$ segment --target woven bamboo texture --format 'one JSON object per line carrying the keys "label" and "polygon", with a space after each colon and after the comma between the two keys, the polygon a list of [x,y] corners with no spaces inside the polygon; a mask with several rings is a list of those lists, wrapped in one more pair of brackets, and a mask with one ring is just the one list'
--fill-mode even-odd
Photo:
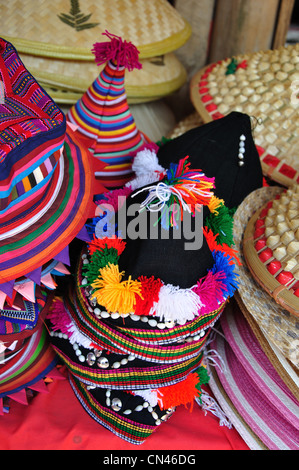
{"label": "woven bamboo texture", "polygon": [[54,0],[50,2],[45,0],[10,0],[1,4],[0,30],[3,37],[13,43],[19,52],[59,58],[82,60],[91,60],[91,49],[94,42],[104,41],[106,37],[101,34],[106,30],[131,42],[140,50],[140,58],[150,57],[171,52],[180,47],[188,40],[191,34],[191,28],[189,24],[170,4],[167,0],[96,0]]}
{"label": "woven bamboo texture", "polygon": [[[187,74],[185,69],[173,52],[162,56],[158,56],[147,59],[141,59],[142,68],[126,72],[125,79],[125,85],[127,97],[130,102],[140,102],[163,97],[179,89],[187,81]],[[61,94],[61,100],[66,99],[66,96],[75,98],[85,92],[104,67],[104,65],[97,66],[94,61],[90,62],[68,61],[60,59],[55,59],[40,57],[24,54],[20,54],[21,59],[26,67],[43,87],[54,89]]]}
{"label": "woven bamboo texture", "polygon": [[263,173],[274,181],[288,187],[299,182],[299,101],[298,97],[299,85],[299,43],[272,51],[262,51],[250,54],[244,54],[209,65],[194,75],[190,83],[190,92],[191,100],[204,121],[208,122],[219,118],[233,111],[243,112],[255,118],[256,124],[254,131],[254,138],[260,156]]}
{"label": "woven bamboo texture", "polygon": [[239,284],[238,292],[243,302],[247,309],[256,321],[264,335],[275,345],[285,358],[289,360],[296,368],[299,368],[299,359],[298,346],[299,342],[298,319],[287,310],[282,307],[256,282],[249,269],[246,262],[243,251],[243,240],[244,232],[248,222],[256,211],[265,204],[283,191],[280,187],[273,186],[258,189],[247,196],[238,208],[234,216],[234,240],[242,266],[236,266],[239,277]]}

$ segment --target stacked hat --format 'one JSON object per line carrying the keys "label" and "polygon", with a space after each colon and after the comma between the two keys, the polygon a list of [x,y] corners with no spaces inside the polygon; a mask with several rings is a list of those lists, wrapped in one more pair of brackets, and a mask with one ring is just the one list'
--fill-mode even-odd
{"label": "stacked hat", "polygon": [[175,55],[175,51],[189,39],[191,32],[190,26],[167,0],[154,0],[150,2],[142,0],[116,0],[108,3],[104,0],[93,1],[89,0],[55,0],[51,3],[41,0],[37,6],[35,1],[30,1],[25,4],[17,0],[13,0],[4,5],[0,22],[2,35],[15,44],[26,66],[39,82],[57,102],[74,104],[99,74],[90,50],[96,38],[100,38],[105,29],[134,43],[140,52],[142,70],[135,70],[126,77],[128,97],[130,103],[141,102],[160,98],[175,91],[186,81],[187,75],[185,69]]}
{"label": "stacked hat", "polygon": [[[254,191],[244,200],[235,213],[234,228],[234,238],[241,262],[237,269],[239,276],[239,284],[238,291],[235,295],[237,302],[224,312],[220,322],[224,336],[217,336],[211,348],[218,353],[217,367],[212,372],[210,383],[217,400],[247,443],[252,449],[265,448],[274,450],[291,449],[299,449],[299,403],[298,318],[296,311],[296,282],[294,278],[284,284],[279,281],[296,275],[296,265],[289,270],[288,245],[281,242],[281,236],[293,230],[288,224],[296,221],[296,213],[290,213],[285,200],[289,195],[296,203],[297,189],[284,190],[278,187],[269,187]],[[282,225],[268,223],[271,216],[276,219],[277,211],[286,218],[286,230],[281,233]],[[276,258],[282,249],[286,251],[286,257]],[[278,235],[276,247],[272,243],[274,235]],[[249,249],[257,251],[254,261]],[[272,255],[265,261],[264,256],[271,251]],[[265,268],[268,275],[266,282],[264,272]],[[269,232],[270,225],[273,230]]]}
{"label": "stacked hat", "polygon": [[248,54],[243,54],[214,63],[207,66],[193,77],[190,84],[191,99],[197,111],[205,122],[217,119],[233,111],[245,112],[256,120],[254,135],[262,166],[263,174],[272,180],[285,186],[289,187],[299,182],[298,152],[299,145],[298,130],[299,119],[298,114],[299,47],[299,43],[274,50],[261,51]]}
{"label": "stacked hat", "polygon": [[[121,188],[110,192],[97,199],[98,215],[86,225],[91,239],[80,255],[75,279],[63,301],[57,300],[48,315],[53,348],[66,364],[69,371],[69,380],[79,401],[93,419],[123,439],[135,444],[140,444],[181,405],[191,408],[195,399],[200,400],[201,386],[210,379],[202,362],[204,349],[212,327],[220,317],[228,298],[232,296],[238,283],[235,273],[236,256],[232,244],[232,213],[221,198],[235,173],[226,173],[226,184],[221,180],[219,168],[217,178],[209,177],[197,166],[206,165],[212,170],[205,158],[207,152],[218,168],[218,151],[223,157],[222,132],[226,134],[227,150],[231,155],[231,145],[238,149],[240,134],[246,136],[248,152],[248,169],[260,162],[252,140],[249,116],[236,114],[215,123],[197,128],[198,138],[193,140],[195,149],[200,139],[206,142],[197,156],[192,158],[174,155],[174,162],[167,164],[167,148],[185,139],[185,145],[190,144],[190,133],[167,142],[156,152],[152,149],[144,149],[137,154],[132,167],[137,177]],[[230,202],[234,205],[240,196],[239,181],[234,181],[234,189],[230,193]],[[230,144],[226,133],[235,124]],[[261,169],[257,167],[255,184],[259,184]],[[240,176],[244,198],[248,188]],[[237,154],[230,157],[239,171]],[[215,180],[220,182],[220,189],[214,193]],[[159,156],[164,148],[164,162]],[[219,146],[214,147],[219,134]]]}
{"label": "stacked hat", "polygon": [[38,381],[54,366],[57,359],[51,350],[43,328],[43,321],[51,300],[51,293],[57,286],[59,278],[70,272],[66,266],[70,264],[69,245],[75,237],[85,238],[85,222],[88,216],[93,214],[92,198],[94,190],[101,192],[105,188],[95,187],[93,162],[87,149],[82,147],[70,125],[66,125],[65,116],[27,70],[20,59],[14,45],[0,38],[1,65],[0,69],[2,88],[0,107],[0,258],[0,323],[1,353],[5,355],[0,371],[0,398],[18,393]]}

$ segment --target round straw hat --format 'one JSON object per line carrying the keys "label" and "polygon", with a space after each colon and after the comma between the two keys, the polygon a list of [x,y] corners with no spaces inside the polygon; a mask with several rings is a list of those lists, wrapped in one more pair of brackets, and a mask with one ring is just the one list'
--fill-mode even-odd
{"label": "round straw hat", "polygon": [[33,1],[12,0],[2,5],[2,11],[0,23],[1,34],[10,41],[14,43],[19,52],[55,58],[82,60],[92,60],[90,49],[92,44],[101,37],[102,33],[107,29],[112,33],[120,36],[134,43],[140,52],[140,58],[151,57],[168,53],[180,47],[189,39],[191,32],[191,27],[171,5],[167,0],[153,0],[149,2],[145,0],[113,0],[109,2],[102,0],[95,2],[91,0],[54,0],[50,3],[44,0],[39,1],[38,5]]}
{"label": "round straw hat", "polygon": [[299,147],[298,132],[299,119],[298,114],[298,99],[295,95],[298,91],[299,69],[299,43],[275,50],[263,51],[248,54],[244,54],[209,65],[195,74],[190,83],[190,89],[191,99],[195,107],[205,122],[217,119],[234,110],[246,113],[256,119],[254,135],[262,166],[264,175],[281,184],[288,187],[299,181],[298,151]]}
{"label": "round straw hat", "polygon": [[[75,103],[88,88],[104,67],[96,65],[94,61],[83,61],[67,60],[36,56],[25,54],[20,54],[21,59],[27,68],[42,86],[53,90],[49,93],[55,101],[69,103],[69,100],[73,93]],[[125,83],[127,98],[129,103],[142,102],[161,98],[174,92],[178,89],[186,82],[187,76],[185,68],[173,53],[169,53],[164,55],[140,60],[142,67],[141,69],[135,69],[126,75],[125,79]]]}
{"label": "round straw hat", "polygon": [[299,243],[299,186],[297,185],[285,191],[278,197],[259,208],[247,224],[243,240],[243,250],[247,265],[256,281],[274,298],[277,303],[299,318],[299,267],[298,263]]}
{"label": "round straw hat", "polygon": [[220,320],[223,335],[217,334],[210,347],[218,353],[219,357],[216,361],[218,365],[216,371],[224,389],[238,411],[249,426],[270,450],[297,449],[299,442],[299,427],[298,416],[299,402],[292,394],[268,359],[244,317],[235,302],[231,302],[226,308],[224,313]]}
{"label": "round straw hat", "polygon": [[256,190],[249,194],[240,205],[234,215],[234,240],[237,251],[242,264],[236,268],[239,275],[239,285],[238,292],[246,308],[256,321],[266,338],[270,340],[287,359],[297,368],[299,367],[298,348],[298,319],[287,310],[280,306],[256,281],[252,275],[248,267],[244,256],[243,247],[243,236],[248,222],[256,211],[266,203],[272,200],[283,192],[283,188],[277,187],[264,187]]}

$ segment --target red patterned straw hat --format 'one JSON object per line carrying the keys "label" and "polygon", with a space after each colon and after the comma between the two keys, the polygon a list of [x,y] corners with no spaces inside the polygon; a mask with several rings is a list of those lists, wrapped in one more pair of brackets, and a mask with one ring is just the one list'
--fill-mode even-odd
{"label": "red patterned straw hat", "polygon": [[67,115],[67,119],[78,126],[78,133],[95,158],[103,161],[106,165],[102,171],[96,171],[96,176],[107,187],[121,187],[133,176],[132,169],[133,156],[150,141],[142,132],[137,129],[135,121],[130,111],[125,90],[125,71],[143,67],[138,60],[138,51],[134,45],[106,31],[104,35],[108,37],[110,41],[94,44],[95,61],[99,65],[106,63],[104,68],[83,96],[70,110]]}
{"label": "red patterned straw hat", "polygon": [[[217,334],[210,347],[217,352],[216,365],[213,376],[217,377],[221,386],[217,386],[217,380],[211,380],[210,384],[220,403],[225,409],[236,428],[241,430],[243,437],[252,449],[260,448],[258,441],[262,442],[265,447],[271,450],[299,450],[299,403],[266,354],[255,334],[236,303],[232,302],[226,308],[220,320],[223,335]],[[251,432],[244,432],[242,421],[246,423]],[[232,404],[231,410],[227,409],[228,398]],[[224,395],[219,389],[224,389]],[[230,411],[234,408],[235,412]]]}

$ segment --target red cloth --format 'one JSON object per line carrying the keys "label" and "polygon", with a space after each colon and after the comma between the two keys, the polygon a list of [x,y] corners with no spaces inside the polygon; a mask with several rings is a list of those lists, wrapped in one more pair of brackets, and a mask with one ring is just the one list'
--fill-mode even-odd
{"label": "red cloth", "polygon": [[33,397],[28,406],[11,401],[10,413],[0,416],[0,450],[116,450],[120,451],[133,450],[248,450],[248,447],[235,429],[230,429],[224,426],[219,426],[219,420],[209,412],[205,415],[198,405],[194,404],[192,413],[183,406],[178,407],[168,421],[164,423],[141,445],[133,445],[121,439],[100,425],[87,414],[77,399],[72,390],[68,380],[55,380],[47,386],[47,393],[39,393]]}

